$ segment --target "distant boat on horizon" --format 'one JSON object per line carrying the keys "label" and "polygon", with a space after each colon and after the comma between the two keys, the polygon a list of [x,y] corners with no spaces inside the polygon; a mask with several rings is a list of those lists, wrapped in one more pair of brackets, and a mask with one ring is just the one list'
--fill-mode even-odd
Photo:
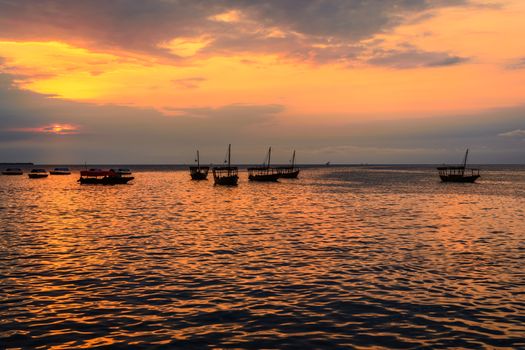
{"label": "distant boat on horizon", "polygon": [[467,168],[467,164],[469,149],[467,149],[464,158],[462,165],[452,166],[446,166],[438,167],[439,175],[443,183],[444,182],[469,183],[474,183],[480,176],[479,169]]}
{"label": "distant boat on horizon", "polygon": [[28,176],[30,179],[34,179],[47,178],[49,174],[46,169],[38,168],[40,169],[32,169]]}
{"label": "distant boat on horizon", "polygon": [[197,150],[197,159],[196,157],[197,166],[191,166],[189,167],[190,171],[190,175],[193,181],[194,180],[207,180],[207,178],[209,170],[209,166],[200,166],[200,159],[199,150]]}
{"label": "distant boat on horizon", "polygon": [[263,164],[263,166],[246,168],[249,174],[248,178],[250,181],[267,182],[275,182],[279,180],[280,174],[278,170],[274,168],[271,168],[271,148],[270,146],[266,158]]}
{"label": "distant boat on horizon", "polygon": [[50,174],[53,175],[70,175],[71,173],[70,169],[66,167],[57,167],[50,171]]}
{"label": "distant boat on horizon", "polygon": [[7,175],[11,176],[18,175],[23,175],[23,173],[22,169],[18,168],[8,168],[3,171],[2,170],[2,175]]}
{"label": "distant boat on horizon", "polygon": [[231,167],[231,144],[228,145],[227,162],[227,166],[219,167],[213,167],[212,171],[213,173],[214,181],[215,185],[236,186],[238,182],[238,167]]}

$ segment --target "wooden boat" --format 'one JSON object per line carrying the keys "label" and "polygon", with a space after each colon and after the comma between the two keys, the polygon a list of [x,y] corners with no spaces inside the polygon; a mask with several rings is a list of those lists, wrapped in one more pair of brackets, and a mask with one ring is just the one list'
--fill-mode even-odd
{"label": "wooden boat", "polygon": [[227,163],[228,165],[224,167],[213,167],[212,172],[213,172],[214,182],[217,185],[236,186],[238,182],[238,167],[231,167],[231,143],[228,147]]}
{"label": "wooden boat", "polygon": [[43,169],[32,169],[30,173],[29,172],[28,177],[32,179],[47,178],[49,174],[48,174],[47,170]]}
{"label": "wooden boat", "polygon": [[59,168],[55,168],[52,170],[50,172],[51,175],[70,175],[71,173],[70,169],[66,167],[61,167]]}
{"label": "wooden boat", "polygon": [[294,149],[291,164],[291,166],[281,167],[277,168],[280,174],[279,177],[282,178],[286,178],[295,179],[298,177],[300,170],[296,168],[295,167],[295,155],[296,153]]}
{"label": "wooden boat", "polygon": [[257,167],[251,167],[247,169],[249,174],[248,178],[250,181],[269,182],[276,182],[280,176],[280,172],[276,169],[271,167],[271,146],[268,151],[267,158],[265,161],[263,166]]}
{"label": "wooden boat", "polygon": [[207,166],[200,166],[200,159],[199,152],[197,149],[197,159],[196,157],[197,166],[190,166],[190,175],[193,181],[194,180],[207,180],[208,173],[209,171],[209,167]]}
{"label": "wooden boat", "polygon": [[18,175],[23,175],[23,173],[22,169],[18,168],[8,168],[3,171],[2,170],[2,175],[11,175],[9,176]]}
{"label": "wooden boat", "polygon": [[98,169],[92,169],[88,170],[80,171],[80,177],[78,181],[81,184],[97,184],[106,185],[125,184],[134,179],[133,176],[119,174],[112,169],[108,170],[109,171]]}
{"label": "wooden boat", "polygon": [[467,168],[467,162],[469,150],[467,148],[465,155],[464,160],[462,165],[452,166],[448,166],[438,167],[439,175],[443,183],[444,182],[469,183],[474,183],[480,176],[479,169]]}

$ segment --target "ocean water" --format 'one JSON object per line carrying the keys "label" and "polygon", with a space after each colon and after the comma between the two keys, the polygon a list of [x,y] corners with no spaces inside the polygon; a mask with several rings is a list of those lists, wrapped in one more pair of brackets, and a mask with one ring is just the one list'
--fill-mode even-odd
{"label": "ocean water", "polygon": [[303,169],[299,180],[282,180],[278,183],[248,183],[243,172],[238,188],[213,187],[213,181],[191,182],[187,172],[168,167],[134,169],[136,178],[129,186],[82,186],[76,183],[79,174],[38,180],[0,175],[0,348],[44,349],[183,348],[324,348],[525,348],[525,167],[486,167],[478,184],[442,184],[433,168],[415,167],[347,167]]}

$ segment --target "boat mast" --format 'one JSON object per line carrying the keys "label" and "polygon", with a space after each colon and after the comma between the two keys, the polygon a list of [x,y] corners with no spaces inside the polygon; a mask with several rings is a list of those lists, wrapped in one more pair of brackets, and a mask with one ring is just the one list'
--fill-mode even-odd
{"label": "boat mast", "polygon": [[267,167],[270,168],[271,154],[271,147],[269,147],[268,156],[268,163]]}
{"label": "boat mast", "polygon": [[231,144],[229,144],[228,149],[228,168],[230,168],[231,156]]}
{"label": "boat mast", "polygon": [[295,159],[295,150],[293,151],[292,162],[292,169],[294,169]]}
{"label": "boat mast", "polygon": [[469,149],[467,148],[464,159],[463,163],[462,174],[463,175],[464,175],[466,167],[468,157]]}
{"label": "boat mast", "polygon": [[200,169],[200,163],[199,150],[197,150],[197,161],[198,169]]}
{"label": "boat mast", "polygon": [[467,149],[465,155],[463,165],[463,167],[466,167],[467,161],[469,150],[470,149]]}

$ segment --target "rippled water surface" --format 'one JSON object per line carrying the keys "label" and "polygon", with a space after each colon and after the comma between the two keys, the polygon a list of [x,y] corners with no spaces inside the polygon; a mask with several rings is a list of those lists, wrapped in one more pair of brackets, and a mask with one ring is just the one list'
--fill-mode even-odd
{"label": "rippled water surface", "polygon": [[384,168],[328,168],[303,170],[300,180],[283,180],[273,184],[248,183],[243,172],[238,188],[213,187],[212,181],[190,182],[187,172],[138,170],[131,185],[115,186],[81,186],[75,182],[78,174],[32,181],[24,177],[0,176],[0,348],[39,348],[52,349],[91,348],[307,348],[525,348],[525,168],[487,169],[478,184],[441,184],[432,168]]}

